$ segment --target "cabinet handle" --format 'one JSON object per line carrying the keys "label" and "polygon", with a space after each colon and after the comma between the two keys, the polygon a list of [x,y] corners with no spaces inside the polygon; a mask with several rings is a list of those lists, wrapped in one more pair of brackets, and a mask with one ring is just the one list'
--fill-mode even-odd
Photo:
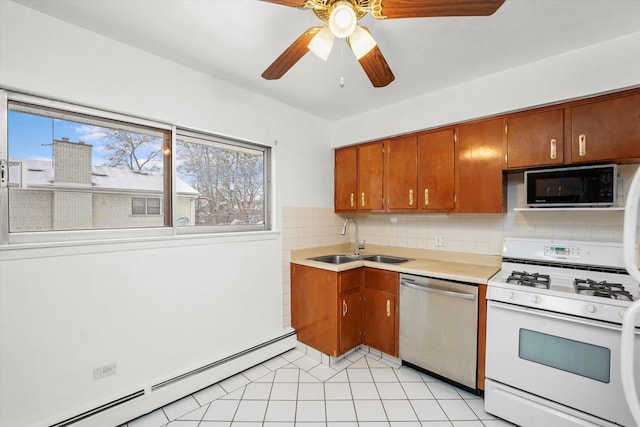
{"label": "cabinet handle", "polygon": [[555,160],[557,157],[557,144],[556,139],[551,139],[550,142],[550,159]]}
{"label": "cabinet handle", "polygon": [[346,316],[346,315],[348,311],[348,307],[346,301],[347,300],[343,300],[343,306],[342,311],[343,317]]}
{"label": "cabinet handle", "polygon": [[413,191],[411,188],[409,191],[409,205],[412,206],[413,206],[414,200],[413,195]]}
{"label": "cabinet handle", "polygon": [[386,313],[387,317],[390,317],[391,312],[390,309],[390,300],[387,300],[386,303]]}
{"label": "cabinet handle", "polygon": [[586,135],[584,134],[580,134],[579,137],[579,156],[582,157],[586,156]]}
{"label": "cabinet handle", "polygon": [[430,190],[426,189],[424,191],[424,202],[425,206],[429,204],[429,191]]}
{"label": "cabinet handle", "polygon": [[354,192],[350,193],[350,205],[353,209],[354,205],[354,193],[352,193]]}
{"label": "cabinet handle", "polygon": [[364,207],[365,205],[365,192],[362,192],[361,197],[361,206]]}

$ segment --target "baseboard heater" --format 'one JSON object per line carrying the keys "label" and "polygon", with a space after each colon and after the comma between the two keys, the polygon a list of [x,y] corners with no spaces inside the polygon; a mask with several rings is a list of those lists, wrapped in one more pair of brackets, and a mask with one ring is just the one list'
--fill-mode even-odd
{"label": "baseboard heater", "polygon": [[150,391],[155,391],[174,383],[185,379],[234,360],[279,341],[290,337],[296,334],[295,330],[291,332],[242,351],[214,362],[164,381],[152,386]]}
{"label": "baseboard heater", "polygon": [[[170,379],[166,380],[152,386],[151,391],[156,391],[162,388],[224,364],[266,347],[277,342],[296,335],[295,330],[283,335],[221,359]],[[145,395],[145,390],[140,390],[95,408],[54,424],[49,427],[66,427],[113,408]]]}
{"label": "baseboard heater", "polygon": [[133,393],[115,400],[106,404],[100,406],[93,409],[80,414],[52,425],[49,427],[64,427],[69,426],[75,423],[110,409],[139,397],[143,396],[145,394],[144,390],[140,390]]}

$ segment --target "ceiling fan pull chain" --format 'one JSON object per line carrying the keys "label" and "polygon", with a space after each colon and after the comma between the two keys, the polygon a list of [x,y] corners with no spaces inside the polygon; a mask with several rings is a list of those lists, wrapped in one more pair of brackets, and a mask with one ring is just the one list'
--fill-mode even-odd
{"label": "ceiling fan pull chain", "polygon": [[340,51],[341,49],[340,56],[340,74],[339,83],[341,88],[344,88],[344,75],[343,71],[344,67],[343,68],[344,61],[343,57],[344,47],[344,43],[340,43]]}

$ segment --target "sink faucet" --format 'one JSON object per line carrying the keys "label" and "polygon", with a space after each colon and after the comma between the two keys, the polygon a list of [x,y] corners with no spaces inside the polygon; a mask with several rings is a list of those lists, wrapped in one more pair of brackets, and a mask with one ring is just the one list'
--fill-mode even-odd
{"label": "sink faucet", "polygon": [[360,256],[359,252],[360,250],[365,248],[365,245],[363,240],[362,245],[360,245],[358,237],[358,224],[357,222],[354,218],[350,217],[346,219],[344,223],[340,234],[343,236],[346,234],[347,225],[352,221],[355,226],[355,239],[354,252],[356,256]]}

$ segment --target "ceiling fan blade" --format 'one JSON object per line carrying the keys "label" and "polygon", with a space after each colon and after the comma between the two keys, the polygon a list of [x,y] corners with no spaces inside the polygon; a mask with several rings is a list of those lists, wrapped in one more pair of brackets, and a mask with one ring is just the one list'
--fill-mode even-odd
{"label": "ceiling fan blade", "polygon": [[308,52],[308,45],[311,40],[323,27],[312,27],[307,30],[300,36],[262,73],[262,78],[269,80],[279,79]]}
{"label": "ceiling fan blade", "polygon": [[261,0],[263,1],[276,4],[293,7],[297,7],[299,8],[304,6],[306,2],[305,0]]}
{"label": "ceiling fan blade", "polygon": [[385,19],[427,17],[471,16],[486,16],[491,15],[503,4],[505,0],[378,0],[377,2],[374,0],[371,13],[376,19]]}
{"label": "ceiling fan blade", "polygon": [[372,50],[358,60],[363,69],[369,78],[374,87],[384,87],[391,83],[395,78],[379,47],[376,45]]}

